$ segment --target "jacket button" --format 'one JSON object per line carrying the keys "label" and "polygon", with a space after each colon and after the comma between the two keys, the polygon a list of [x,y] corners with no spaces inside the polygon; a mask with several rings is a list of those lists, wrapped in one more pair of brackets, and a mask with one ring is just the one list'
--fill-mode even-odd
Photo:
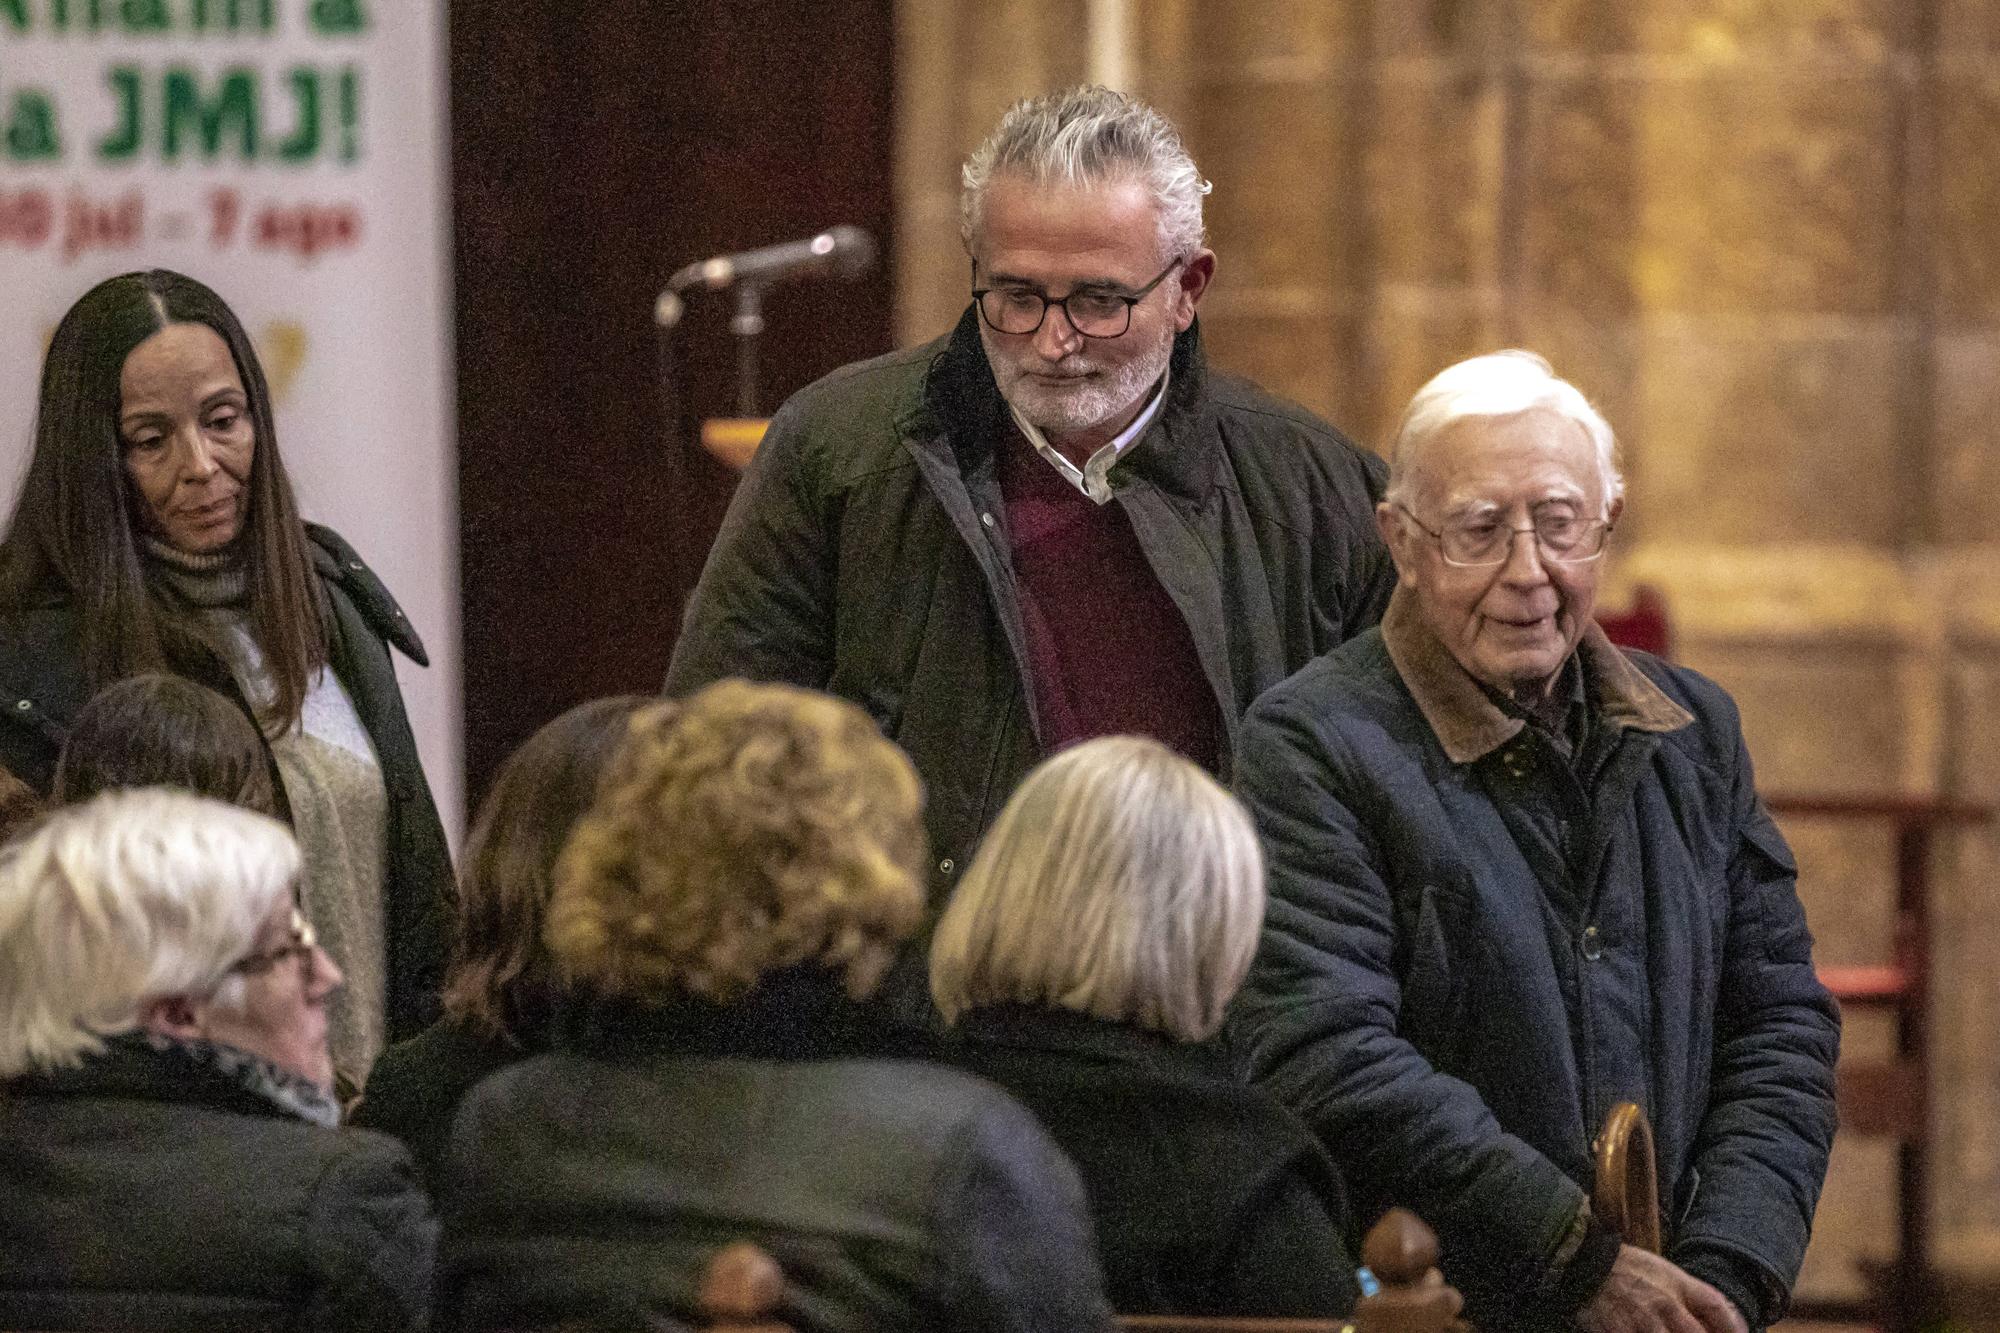
{"label": "jacket button", "polygon": [[1598,928],[1595,924],[1586,927],[1582,935],[1581,950],[1585,959],[1595,961],[1601,958],[1603,949]]}
{"label": "jacket button", "polygon": [[955,869],[955,863],[953,859],[949,858],[944,858],[939,863],[939,869],[941,873],[949,874]]}
{"label": "jacket button", "polygon": [[981,521],[983,525],[990,529],[996,527],[996,520],[990,511],[981,513]]}
{"label": "jacket button", "polygon": [[363,563],[357,560],[348,561],[347,567],[352,571],[360,572],[363,568]]}
{"label": "jacket button", "polygon": [[17,701],[14,707],[19,711],[29,711],[33,706],[32,700],[23,698]]}

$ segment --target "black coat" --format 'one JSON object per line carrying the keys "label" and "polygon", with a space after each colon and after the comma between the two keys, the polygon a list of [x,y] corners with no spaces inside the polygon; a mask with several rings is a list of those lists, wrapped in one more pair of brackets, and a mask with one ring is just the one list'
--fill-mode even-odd
{"label": "black coat", "polygon": [[449,1016],[438,1021],[417,1036],[385,1049],[368,1075],[363,1098],[349,1117],[349,1123],[389,1134],[408,1146],[429,1189],[435,1191],[441,1186],[453,1122],[464,1096],[482,1079],[536,1052],[511,1042],[477,1033]]}
{"label": "black coat", "polygon": [[[446,950],[445,900],[453,879],[448,844],[423,770],[390,657],[391,646],[419,665],[429,664],[421,641],[380,580],[338,535],[319,525],[306,524],[310,553],[330,611],[330,663],[373,743],[388,794],[387,859],[385,884],[389,1034],[393,1040],[415,1034],[434,1016]],[[77,610],[65,592],[53,588],[41,604],[0,621],[0,764],[45,796],[71,722],[91,697],[92,687],[83,668]],[[212,656],[188,674],[249,710],[225,664]],[[283,800],[274,761],[272,786]]]}
{"label": "black coat", "polygon": [[[735,496],[690,603],[665,686],[678,696],[730,675],[822,689],[860,704],[911,757],[926,786],[932,902],[940,905],[1005,800],[1044,752],[1030,700],[1025,640],[994,453],[1011,429],[969,309],[950,338],[845,368],[794,395],[778,413]],[[1147,559],[1184,618],[1227,735],[1259,692],[1378,619],[1395,577],[1372,516],[1386,473],[1381,461],[1314,416],[1239,379],[1207,371],[1196,325],[1176,339],[1167,399],[1146,440],[1113,466],[1108,479]],[[907,969],[903,978],[927,999],[921,976]]]}
{"label": "black coat", "polygon": [[1236,1082],[1226,1060],[1206,1047],[1177,1045],[1151,1033],[1058,1009],[1001,1006],[964,1014],[946,1058],[1006,1089],[1030,1108],[1076,1165],[1090,1200],[1108,1294],[1120,1314],[1344,1317],[1358,1295],[1348,1238],[1345,1191],[1331,1160],[1305,1127],[1266,1093]]}
{"label": "black coat", "polygon": [[123,1333],[222,1333],[279,1328],[328,1333],[421,1328],[427,1308],[436,1225],[401,1145],[377,1134],[314,1125],[186,1055],[121,1041],[79,1068],[0,1083],[0,1329],[119,1330]]}
{"label": "black coat", "polygon": [[788,1277],[783,1318],[802,1333],[1101,1330],[1109,1324],[1086,1206],[1074,1171],[1027,1110],[992,1086],[929,1062],[828,1054],[855,1046],[857,1023],[796,978],[768,978],[750,997],[723,1010],[690,1002],[653,1014],[630,1013],[485,1080],[466,1099],[457,1122],[444,1194],[437,1325],[443,1329],[513,1328],[577,1320],[625,1330],[692,1315],[701,1269],[722,1244],[747,1238],[773,1254]]}
{"label": "black coat", "polygon": [[1440,1232],[1445,1275],[1465,1293],[1473,1323],[1492,1330],[1538,1321],[1591,1293],[1564,1286],[1551,1263],[1593,1180],[1592,1138],[1615,1103],[1637,1101],[1655,1129],[1668,1258],[1723,1291],[1755,1327],[1779,1318],[1804,1253],[1833,1135],[1839,1012],[1816,978],[1790,850],[1758,798],[1735,707],[1721,689],[1694,672],[1616,648],[1589,629],[1578,652],[1597,720],[1581,774],[1540,733],[1489,702],[1399,591],[1381,627],[1330,654],[1261,699],[1243,724],[1237,786],[1268,847],[1271,898],[1259,956],[1237,1006],[1235,1032],[1257,1077],[1323,1136],[1366,1205],[1407,1204]]}

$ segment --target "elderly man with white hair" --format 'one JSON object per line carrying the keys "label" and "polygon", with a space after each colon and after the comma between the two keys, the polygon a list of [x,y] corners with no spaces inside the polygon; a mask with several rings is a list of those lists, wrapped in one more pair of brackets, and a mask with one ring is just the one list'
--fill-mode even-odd
{"label": "elderly man with white hair", "polygon": [[157,1330],[263,1328],[396,1330],[424,1325],[436,1226],[401,1145],[366,1131],[339,1129],[327,1035],[327,1001],[344,981],[294,902],[302,859],[290,832],[269,817],[174,791],[114,791],[54,813],[0,852],[0,1328]]}
{"label": "elderly man with white hair", "polygon": [[[1612,433],[1598,413],[1538,355],[1511,351],[1455,364],[1420,389],[1400,426],[1378,522],[1401,579],[1380,627],[1310,665],[1256,702],[1240,731],[1236,783],[1268,846],[1271,908],[1235,1029],[1251,1073],[1312,1124],[1343,1165],[1365,1206],[1411,1205],[1439,1230],[1447,1277],[1464,1291],[1476,1327],[1731,1333],[1778,1319],[1802,1260],[1833,1134],[1838,1011],[1815,977],[1792,856],[1757,796],[1734,705],[1718,686],[1691,671],[1612,646],[1591,619],[1603,557],[1623,503]],[[1593,1137],[1612,1107],[1628,1100],[1646,1110],[1656,1131],[1666,1254],[1626,1246],[1589,1207]]]}
{"label": "elderly man with white hair", "polygon": [[[970,301],[948,338],[841,370],[800,392],[779,411],[738,492],[692,599],[665,685],[677,696],[729,675],[820,688],[860,704],[912,758],[927,787],[931,903],[939,907],[1014,787],[1039,760],[1074,742],[1111,733],[1149,735],[1216,775],[1225,775],[1238,718],[1258,693],[1378,619],[1394,575],[1370,517],[1384,481],[1380,461],[1307,412],[1207,366],[1195,313],[1218,263],[1203,234],[1204,181],[1173,126],[1153,108],[1107,88],[1075,88],[1017,103],[964,166],[960,234],[970,262]],[[910,966],[891,985],[926,1008],[921,966]]]}

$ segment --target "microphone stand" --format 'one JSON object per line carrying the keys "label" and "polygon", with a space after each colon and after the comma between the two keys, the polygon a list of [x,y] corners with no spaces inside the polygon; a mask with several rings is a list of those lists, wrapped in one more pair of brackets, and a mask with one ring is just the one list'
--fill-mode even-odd
{"label": "microphone stand", "polygon": [[736,285],[736,304],[728,326],[737,341],[737,416],[751,419],[757,415],[758,391],[758,341],[765,323],[761,307],[763,283],[745,279]]}
{"label": "microphone stand", "polygon": [[[668,496],[681,497],[688,493],[690,439],[683,424],[678,359],[673,334],[683,309],[677,295],[670,292],[663,295],[656,309],[656,345],[660,404],[664,433],[663,479]],[[691,560],[684,550],[686,537],[677,530],[666,534],[666,573],[673,602],[674,626],[678,626],[692,590],[691,566],[698,568],[698,560]]]}

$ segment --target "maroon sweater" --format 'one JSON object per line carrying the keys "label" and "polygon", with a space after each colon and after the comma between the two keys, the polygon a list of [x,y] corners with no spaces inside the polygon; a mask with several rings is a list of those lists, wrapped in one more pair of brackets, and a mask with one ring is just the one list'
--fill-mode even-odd
{"label": "maroon sweater", "polygon": [[1183,617],[1154,573],[1118,500],[1099,506],[1075,488],[1016,431],[1008,429],[998,448],[998,478],[1005,507],[1036,711],[1047,753],[1101,734],[1139,734],[1155,738],[1213,773],[1219,771],[1223,734],[1217,704]]}

